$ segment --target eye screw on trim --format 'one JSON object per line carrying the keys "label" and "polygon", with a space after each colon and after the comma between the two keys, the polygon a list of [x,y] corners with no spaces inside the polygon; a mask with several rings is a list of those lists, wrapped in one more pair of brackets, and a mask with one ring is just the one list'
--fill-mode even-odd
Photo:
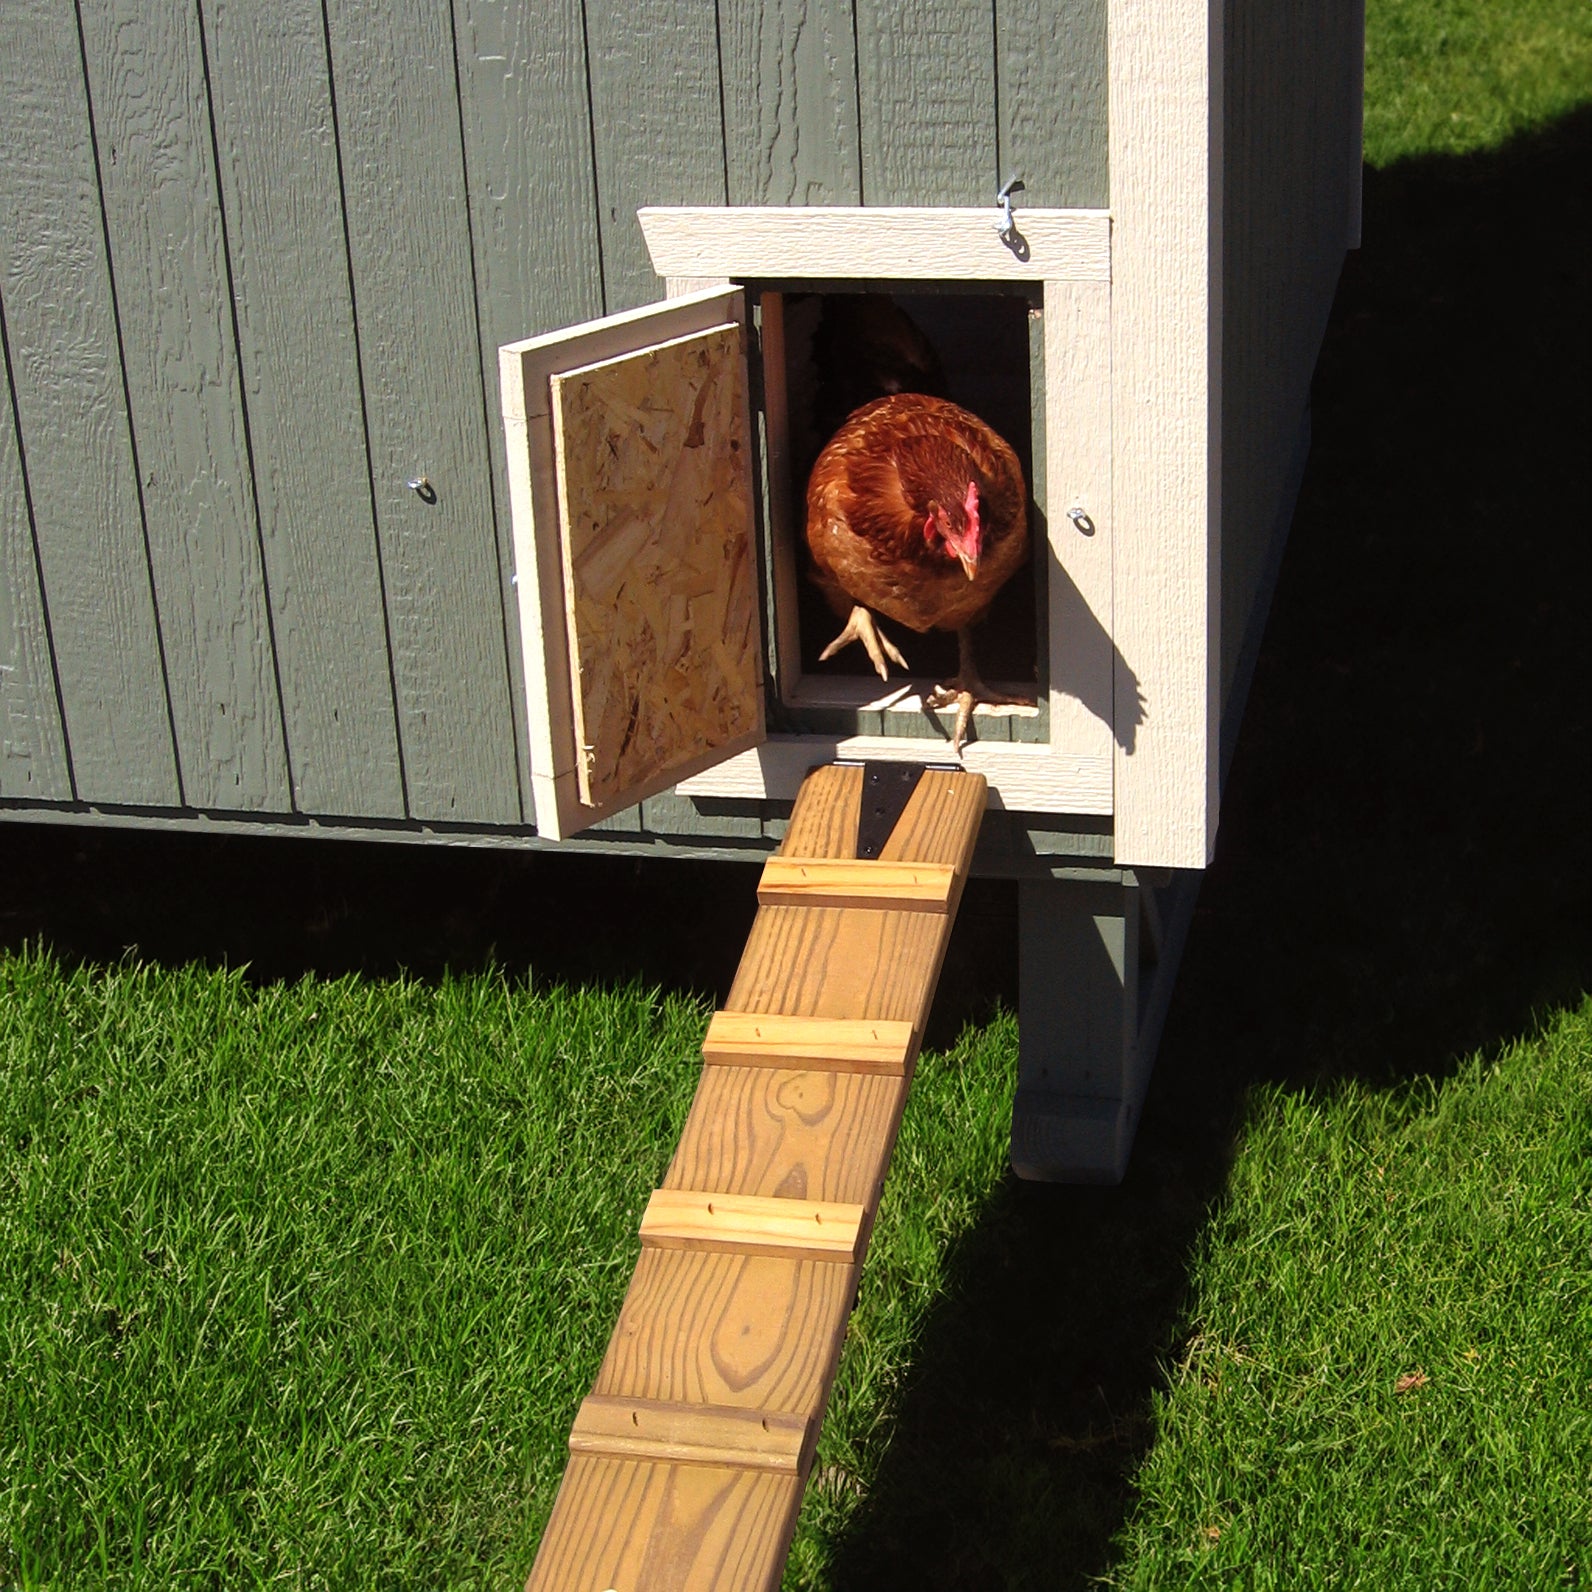
{"label": "eye screw on trim", "polygon": [[1067,511],[1067,517],[1081,533],[1087,536],[1093,536],[1095,532],[1095,525],[1089,515],[1080,507],[1075,506]]}

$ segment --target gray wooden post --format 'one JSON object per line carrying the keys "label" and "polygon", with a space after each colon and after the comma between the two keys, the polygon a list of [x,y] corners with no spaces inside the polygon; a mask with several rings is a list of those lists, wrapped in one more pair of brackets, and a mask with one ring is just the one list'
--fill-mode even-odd
{"label": "gray wooden post", "polygon": [[1122,1180],[1200,879],[1198,874],[1165,875],[1153,882],[1132,872],[1104,872],[1099,882],[1067,878],[1025,878],[1019,882],[1019,1072],[1011,1132],[1011,1163],[1019,1177],[1036,1181],[1113,1184]]}

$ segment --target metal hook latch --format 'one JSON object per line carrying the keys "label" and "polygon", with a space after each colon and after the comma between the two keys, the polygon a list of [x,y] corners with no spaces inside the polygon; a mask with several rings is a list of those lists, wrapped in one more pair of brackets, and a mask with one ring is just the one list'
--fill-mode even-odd
{"label": "metal hook latch", "polygon": [[429,505],[436,503],[437,499],[437,492],[426,474],[421,474],[406,479],[406,486],[412,491],[425,503]]}
{"label": "metal hook latch", "polygon": [[1016,248],[1022,241],[1017,229],[1013,212],[1012,195],[1025,191],[1025,184],[1019,177],[1011,176],[1000,188],[997,195],[997,201],[1002,208],[1002,219],[996,223],[996,230],[1002,242],[1009,247]]}
{"label": "metal hook latch", "polygon": [[1095,533],[1095,526],[1091,518],[1081,506],[1075,506],[1067,510],[1067,517],[1083,535],[1092,537]]}

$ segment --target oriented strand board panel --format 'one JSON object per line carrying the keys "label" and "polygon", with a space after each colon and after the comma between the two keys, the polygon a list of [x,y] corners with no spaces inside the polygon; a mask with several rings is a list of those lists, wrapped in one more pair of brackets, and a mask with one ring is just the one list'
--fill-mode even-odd
{"label": "oriented strand board panel", "polygon": [[5,361],[0,358],[0,797],[69,801],[72,794],[65,742],[61,727],[46,618],[40,590],[30,511],[15,428],[10,380]]}
{"label": "oriented strand board panel", "polygon": [[363,401],[324,16],[320,4],[299,0],[261,6],[249,0],[220,0],[204,8],[207,58],[266,572],[277,651],[295,806],[304,813],[400,818],[405,806]]}
{"label": "oriented strand board panel", "polygon": [[845,0],[724,0],[718,10],[729,204],[738,205],[830,205],[859,203],[862,195],[853,7]]}
{"label": "oriented strand board panel", "polygon": [[[334,0],[325,9],[336,88],[340,150],[365,412],[409,816],[426,820],[518,824],[522,813],[503,610],[495,597],[502,587],[480,373],[470,353],[479,346],[451,26],[445,4],[391,6],[368,0]],[[431,485],[425,496],[406,485],[422,475]]]}
{"label": "oriented strand board panel", "polygon": [[161,644],[145,541],[135,445],[127,420],[110,263],[106,255],[97,170],[75,10],[54,0],[16,0],[0,8],[0,290],[16,415],[78,799],[155,806],[181,806]]}
{"label": "oriented strand board panel", "polygon": [[273,639],[267,606],[229,284],[228,261],[212,152],[210,115],[198,10],[148,0],[85,0],[79,12],[99,146],[115,155],[100,166],[105,220],[114,265],[128,405],[137,440],[148,538],[184,796],[190,805],[209,810],[290,811],[292,804]]}
{"label": "oriented strand board panel", "polygon": [[552,378],[568,630],[574,683],[580,800],[597,807],[715,746],[738,751],[761,734],[760,652],[744,358],[740,326],[730,325]]}

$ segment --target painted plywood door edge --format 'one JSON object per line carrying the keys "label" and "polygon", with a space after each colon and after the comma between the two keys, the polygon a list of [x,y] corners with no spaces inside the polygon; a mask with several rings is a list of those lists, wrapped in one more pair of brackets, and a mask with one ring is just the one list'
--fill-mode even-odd
{"label": "painted plywood door edge", "polygon": [[538,833],[559,840],[618,808],[582,808],[579,799],[560,538],[550,382],[555,373],[610,359],[654,343],[713,329],[731,319],[744,321],[744,300],[739,290],[715,288],[501,346],[499,353],[502,413],[506,440],[533,794]]}
{"label": "painted plywood door edge", "polygon": [[996,281],[1109,281],[1111,272],[1112,220],[1108,210],[1018,209],[1015,213],[1022,246],[1011,248],[998,236],[999,208],[991,207],[645,207],[637,213],[656,272],[666,278],[800,279],[812,277]]}
{"label": "painted plywood door edge", "polygon": [[1142,715],[1129,748],[1119,734],[1114,756],[1116,861],[1134,865],[1203,868],[1212,854],[1218,815],[1220,676],[1220,535],[1223,96],[1223,7],[1220,0],[1110,0],[1108,13],[1109,109],[1112,205],[1112,413],[1113,607],[1118,664],[1115,686],[1117,723]]}

